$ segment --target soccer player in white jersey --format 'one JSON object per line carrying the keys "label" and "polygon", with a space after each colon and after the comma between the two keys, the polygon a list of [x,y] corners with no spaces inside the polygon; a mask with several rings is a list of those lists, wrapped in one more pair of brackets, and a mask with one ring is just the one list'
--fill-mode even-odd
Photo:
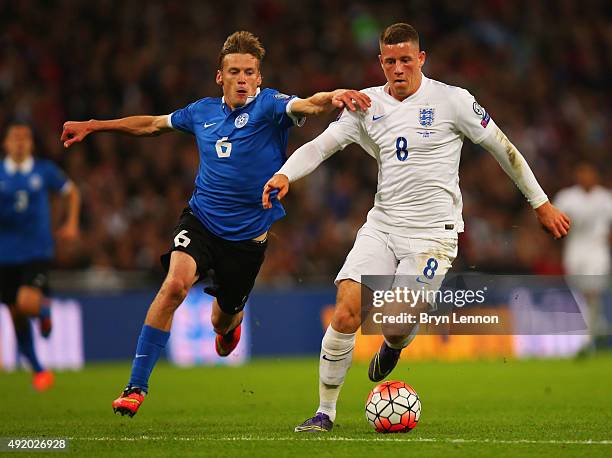
{"label": "soccer player in white jersey", "polygon": [[608,282],[611,269],[610,246],[610,226],[612,222],[612,192],[599,184],[599,175],[594,166],[588,163],[581,163],[575,168],[576,185],[561,190],[554,199],[555,205],[570,216],[573,222],[572,232],[565,241],[563,253],[563,264],[565,271],[570,276],[570,283],[583,293],[588,307],[588,320],[592,338],[588,348],[594,348],[594,338],[599,335],[605,335],[607,331],[607,323],[602,308],[601,295]]}
{"label": "soccer player in white jersey", "polygon": [[[468,91],[429,79],[420,72],[427,55],[420,49],[418,33],[411,25],[399,23],[387,27],[381,35],[379,60],[387,80],[384,86],[364,89],[372,103],[368,111],[356,114],[346,111],[317,138],[299,148],[265,186],[262,198],[264,207],[270,207],[269,194],[276,189],[280,199],[288,192],[289,184],[314,170],[321,162],[351,143],[357,143],[377,161],[379,170],[377,191],[374,204],[336,280],[338,290],[334,317],[323,338],[319,370],[320,404],[315,416],[297,427],[296,431],[329,431],[333,427],[338,396],[351,362],[356,333],[361,324],[361,275],[422,275],[425,271],[430,290],[438,287],[457,253],[457,233],[463,230],[461,194],[459,188],[458,168],[464,135],[491,152],[529,201],[542,225],[556,238],[564,237],[569,231],[569,219],[551,205],[523,157]],[[370,364],[369,378],[379,382],[390,373],[398,361],[401,350],[409,344],[416,333],[413,329],[404,336],[388,336]]]}

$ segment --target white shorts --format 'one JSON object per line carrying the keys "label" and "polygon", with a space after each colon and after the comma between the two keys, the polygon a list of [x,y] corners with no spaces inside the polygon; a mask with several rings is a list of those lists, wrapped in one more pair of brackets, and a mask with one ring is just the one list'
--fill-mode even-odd
{"label": "white shorts", "polygon": [[[404,237],[383,232],[368,226],[364,226],[359,230],[353,247],[335,280],[336,286],[341,280],[350,279],[363,284],[372,290],[389,289],[399,286],[419,287],[431,291],[437,291],[457,254],[457,239],[453,238],[443,239],[429,239]],[[362,276],[369,275],[383,275],[393,278],[393,284],[367,284],[362,281]]]}
{"label": "white shorts", "polygon": [[598,293],[602,293],[610,284],[610,257],[607,250],[590,250],[587,248],[581,250],[578,246],[573,249],[567,250],[564,254],[563,262],[569,284],[573,287],[583,292]]}
{"label": "white shorts", "polygon": [[611,260],[607,247],[602,249],[590,249],[587,247],[581,248],[576,246],[565,251],[563,257],[563,263],[567,274],[572,275],[606,275],[610,273],[611,267]]}

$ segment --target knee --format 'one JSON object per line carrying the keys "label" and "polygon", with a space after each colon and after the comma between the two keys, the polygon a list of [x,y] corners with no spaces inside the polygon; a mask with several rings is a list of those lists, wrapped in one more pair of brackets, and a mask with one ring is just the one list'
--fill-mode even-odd
{"label": "knee", "polygon": [[161,293],[165,299],[163,302],[168,308],[176,309],[183,301],[189,292],[190,284],[186,281],[180,278],[174,277],[169,277],[163,282]]}
{"label": "knee", "polygon": [[40,310],[40,300],[33,295],[21,295],[17,299],[15,303],[15,312],[20,315],[30,317],[38,315]]}
{"label": "knee", "polygon": [[341,302],[337,304],[333,319],[333,327],[336,331],[349,334],[354,333],[358,330],[361,324],[361,319],[359,307],[350,307]]}
{"label": "knee", "polygon": [[32,315],[30,305],[27,301],[21,300],[19,300],[15,302],[15,306],[14,307],[15,313],[21,316],[28,316]]}

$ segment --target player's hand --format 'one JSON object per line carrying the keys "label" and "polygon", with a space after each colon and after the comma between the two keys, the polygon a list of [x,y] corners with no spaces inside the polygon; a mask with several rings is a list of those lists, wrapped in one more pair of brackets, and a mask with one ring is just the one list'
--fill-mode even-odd
{"label": "player's hand", "polygon": [[371,105],[371,99],[365,94],[355,90],[339,89],[332,92],[332,105],[337,108],[346,108],[351,111],[355,111],[358,109],[365,112]]}
{"label": "player's hand", "polygon": [[76,240],[79,236],[79,227],[72,224],[66,224],[59,228],[56,234],[57,238],[61,240],[66,242]]}
{"label": "player's hand", "polygon": [[270,194],[276,190],[279,192],[276,197],[279,201],[289,192],[289,181],[287,176],[282,174],[275,174],[264,186],[262,197],[262,205],[264,209],[268,209],[272,208],[272,202],[271,204]]}
{"label": "player's hand", "polygon": [[569,233],[570,227],[570,218],[565,214],[555,207],[549,202],[548,202],[535,209],[538,219],[543,228],[552,235],[556,240],[564,237]]}
{"label": "player's hand", "polygon": [[92,132],[89,121],[79,122],[69,121],[64,123],[62,132],[61,139],[65,148],[69,147],[74,143],[82,141],[88,134]]}

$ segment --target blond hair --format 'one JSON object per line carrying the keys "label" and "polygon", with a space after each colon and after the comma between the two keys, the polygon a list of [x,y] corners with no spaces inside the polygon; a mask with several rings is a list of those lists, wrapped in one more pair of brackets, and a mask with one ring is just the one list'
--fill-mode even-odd
{"label": "blond hair", "polygon": [[223,60],[226,55],[235,53],[242,54],[250,54],[258,60],[260,64],[265,55],[265,50],[257,36],[247,31],[237,31],[230,35],[226,40],[219,54],[219,67],[223,68]]}

